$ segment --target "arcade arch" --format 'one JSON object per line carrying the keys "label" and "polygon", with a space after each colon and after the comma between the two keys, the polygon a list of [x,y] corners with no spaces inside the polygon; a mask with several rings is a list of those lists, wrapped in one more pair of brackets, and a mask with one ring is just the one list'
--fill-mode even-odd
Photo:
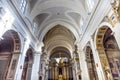
{"label": "arcade arch", "polygon": [[24,59],[24,64],[22,74],[22,80],[30,80],[31,79],[31,75],[33,62],[33,50],[30,48],[29,48],[26,53],[25,60]]}
{"label": "arcade arch", "polygon": [[103,71],[106,79],[115,80],[115,79],[119,79],[120,72],[119,68],[120,70],[119,65],[120,67],[119,63],[120,65],[120,51],[117,44],[116,40],[111,29],[112,28],[110,28],[107,26],[102,26],[104,27],[100,27],[98,30],[96,37],[96,47],[98,51],[100,59],[102,66]]}
{"label": "arcade arch", "polygon": [[21,48],[21,42],[19,36],[17,32],[13,30],[9,30],[7,31],[2,35],[2,39],[0,41],[0,64],[3,64],[1,65],[0,66],[0,80],[9,80],[7,79],[12,80],[14,79],[14,75],[16,71],[16,68],[18,61]]}
{"label": "arcade arch", "polygon": [[96,66],[93,54],[92,50],[90,46],[86,46],[86,54],[85,52],[86,58],[87,66],[90,79],[91,80],[98,80],[98,76],[96,68]]}
{"label": "arcade arch", "polygon": [[[76,67],[73,65],[80,65],[76,63],[75,63],[78,58],[79,61],[78,57],[77,59],[75,58],[79,56],[75,56],[79,54],[76,53],[75,55],[75,44],[74,44],[76,39],[69,29],[68,29],[65,27],[61,25],[57,25],[55,26],[47,32],[45,36],[44,35],[43,44],[44,42],[43,52],[41,56],[41,64],[40,64],[41,66],[40,71],[44,73],[45,77],[42,77],[43,74],[41,72],[40,75],[41,75],[40,78],[45,78],[49,80],[55,80],[53,79],[57,80],[61,79],[61,78],[66,80],[69,79],[71,80],[76,79],[75,76],[75,75],[77,68],[78,68],[80,71],[80,68],[77,67],[79,67],[81,66]],[[45,67],[46,65],[45,69],[47,71],[42,70],[44,65]],[[73,71],[73,66],[76,69],[74,70]]]}

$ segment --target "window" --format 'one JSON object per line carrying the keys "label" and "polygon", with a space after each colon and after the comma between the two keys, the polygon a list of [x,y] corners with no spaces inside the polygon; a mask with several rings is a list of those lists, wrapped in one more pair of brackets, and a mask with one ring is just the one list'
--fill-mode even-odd
{"label": "window", "polygon": [[26,0],[21,0],[20,8],[23,14],[25,11],[25,9],[27,4]]}

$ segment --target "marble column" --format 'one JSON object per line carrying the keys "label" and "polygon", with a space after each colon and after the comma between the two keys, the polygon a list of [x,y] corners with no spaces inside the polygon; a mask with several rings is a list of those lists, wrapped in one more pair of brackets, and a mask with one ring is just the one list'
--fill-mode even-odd
{"label": "marble column", "polygon": [[96,43],[95,45],[92,37],[91,36],[90,43],[93,54],[94,59],[96,67],[99,80],[105,80],[104,71],[103,73],[102,66],[100,60],[98,51],[95,49],[95,47]]}
{"label": "marble column", "polygon": [[39,52],[35,52],[34,55],[34,60],[32,68],[31,79],[32,80],[39,80],[39,71],[40,59],[40,53]]}

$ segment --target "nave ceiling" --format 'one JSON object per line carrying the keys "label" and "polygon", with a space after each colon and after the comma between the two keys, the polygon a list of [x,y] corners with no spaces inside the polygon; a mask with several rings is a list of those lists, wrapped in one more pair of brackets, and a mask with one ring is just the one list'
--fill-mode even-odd
{"label": "nave ceiling", "polygon": [[[51,52],[53,48],[59,47],[63,47],[67,48],[70,52],[71,53],[73,53],[75,48],[75,46],[80,40],[81,36],[83,32],[82,29],[87,26],[85,26],[83,25],[89,23],[89,20],[91,16],[93,7],[95,2],[98,2],[94,0],[93,1],[89,0],[90,1],[86,0],[21,0],[23,1],[17,0],[11,0],[11,1],[16,3],[12,4],[16,6],[16,10],[17,9],[22,11],[20,13],[24,20],[30,32],[33,36],[36,41],[35,45],[42,47],[44,46],[46,51]],[[21,3],[21,4],[18,3],[22,2]],[[91,7],[91,11],[90,9]]]}
{"label": "nave ceiling", "polygon": [[75,43],[79,41],[81,34],[81,26],[82,26],[80,21],[85,19],[86,18],[88,14],[87,15],[86,4],[86,0],[33,0],[28,0],[29,4],[29,12],[27,16],[30,21],[32,22],[33,26],[33,28],[35,24],[37,27],[37,31],[34,32],[36,32],[35,36],[37,36],[40,42],[43,42],[45,49],[49,52],[53,51],[51,50],[57,47],[64,47],[70,50],[71,54],[74,50],[74,47]]}
{"label": "nave ceiling", "polygon": [[29,15],[27,15],[30,21],[33,23],[35,22],[36,23],[38,27],[37,28],[37,34],[36,34],[40,41],[42,41],[46,33],[55,26],[60,24],[61,25],[65,27],[71,31],[77,39],[76,39],[77,41],[80,37],[81,33],[81,29],[80,20],[82,19],[84,20],[86,18],[87,14],[86,8],[86,4],[85,1],[87,0],[33,0],[35,1],[31,0],[27,0],[29,1],[30,12]]}

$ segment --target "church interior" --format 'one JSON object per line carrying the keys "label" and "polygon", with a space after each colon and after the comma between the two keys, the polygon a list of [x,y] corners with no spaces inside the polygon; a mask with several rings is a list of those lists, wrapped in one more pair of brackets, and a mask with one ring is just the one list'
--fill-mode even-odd
{"label": "church interior", "polygon": [[0,80],[120,80],[120,30],[120,0],[0,0]]}

